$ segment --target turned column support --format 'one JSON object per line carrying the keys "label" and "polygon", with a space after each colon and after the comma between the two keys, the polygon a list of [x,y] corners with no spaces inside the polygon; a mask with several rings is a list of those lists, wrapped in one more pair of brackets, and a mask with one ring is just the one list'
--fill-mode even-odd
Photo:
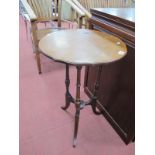
{"label": "turned column support", "polygon": [[65,110],[69,107],[71,102],[75,104],[76,111],[75,114],[74,131],[73,140],[73,147],[75,147],[77,142],[77,136],[79,123],[80,111],[82,109],[87,105],[91,105],[93,112],[97,115],[98,115],[102,113],[96,110],[97,97],[97,93],[99,88],[101,73],[102,70],[102,66],[99,66],[98,72],[97,74],[97,78],[94,87],[94,92],[93,96],[89,102],[82,101],[80,97],[80,93],[81,79],[81,72],[82,66],[76,66],[77,72],[76,94],[75,100],[73,97],[72,97],[69,91],[70,80],[69,75],[69,64],[66,64],[66,76],[65,80],[66,90],[65,99],[66,97],[66,103],[64,107],[61,108],[64,110]]}
{"label": "turned column support", "polygon": [[76,97],[75,104],[76,110],[75,117],[74,132],[73,143],[73,147],[77,146],[76,145],[76,142],[78,130],[79,121],[80,111],[80,103],[81,105],[80,97],[80,93],[81,79],[81,72],[82,66],[78,66],[76,67],[77,69],[77,77],[76,92]]}
{"label": "turned column support", "polygon": [[102,114],[102,113],[96,110],[97,97],[97,93],[99,88],[100,82],[101,73],[102,69],[102,66],[100,66],[99,65],[98,70],[96,81],[94,87],[94,91],[93,96],[91,102],[92,109],[95,114],[98,115]]}
{"label": "turned column support", "polygon": [[73,99],[69,91],[70,80],[69,75],[69,64],[66,64],[66,71],[65,82],[66,88],[65,99],[66,103],[65,106],[60,107],[64,110],[65,110],[70,106],[70,102],[73,102]]}

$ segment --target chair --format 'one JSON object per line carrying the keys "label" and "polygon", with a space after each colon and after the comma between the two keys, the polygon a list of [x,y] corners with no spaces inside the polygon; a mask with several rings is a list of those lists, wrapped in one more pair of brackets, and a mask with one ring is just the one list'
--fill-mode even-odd
{"label": "chair", "polygon": [[62,0],[61,7],[61,19],[62,19],[70,23],[70,24],[74,24],[72,23],[76,22],[78,26],[78,28],[82,28],[82,24],[81,24],[84,18],[85,18],[85,13],[80,9],[82,8],[80,8],[71,0]]}
{"label": "chair", "polygon": [[87,29],[88,25],[88,19],[91,18],[92,14],[91,16],[90,9],[93,8],[118,8],[122,7],[120,8],[129,7],[134,7],[134,0],[70,0],[85,13],[85,18],[83,18],[83,21],[81,23],[81,28],[83,24]]}
{"label": "chair", "polygon": [[[62,29],[61,26],[61,0],[21,0],[22,3],[27,13],[28,14],[23,14],[24,18],[26,22],[29,21],[30,25],[30,29],[33,48],[33,52],[35,53],[36,57],[37,64],[39,75],[41,72],[41,67],[40,56],[40,52],[38,46],[38,44],[41,38],[47,34]],[[69,2],[67,1],[70,6],[77,11],[80,16],[79,18],[84,15],[73,3],[74,2]],[[38,29],[37,24],[39,23],[43,23],[45,24],[45,28],[43,29]],[[50,22],[52,26],[52,28],[46,28],[46,23],[49,22]],[[53,21],[57,21],[58,22],[58,26],[56,27],[53,26]]]}

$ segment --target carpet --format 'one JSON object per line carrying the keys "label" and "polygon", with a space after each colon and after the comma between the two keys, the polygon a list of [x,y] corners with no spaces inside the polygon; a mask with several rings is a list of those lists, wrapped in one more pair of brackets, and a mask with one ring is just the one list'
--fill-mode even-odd
{"label": "carpet", "polygon": [[[97,116],[92,113],[91,107],[87,106],[81,112],[79,125],[79,129],[76,148],[72,148],[72,143],[74,122],[74,118],[75,110],[74,105],[71,105],[69,109],[65,112],[60,108],[65,102],[65,96],[64,98],[65,90],[65,68],[64,64],[57,63],[41,55],[42,69],[42,73],[40,76],[37,71],[37,66],[35,61],[35,57],[33,53],[30,38],[27,42],[25,31],[25,27],[23,19],[20,16],[20,28],[19,45],[20,76],[19,74],[20,82],[20,95],[19,107],[20,115],[20,155],[89,155],[134,155],[135,148],[134,143],[132,143],[125,145],[118,135],[114,130],[109,124],[103,116]],[[71,66],[70,71],[71,84],[70,87],[71,92],[75,97],[76,73],[76,69]],[[81,91],[81,95],[83,99],[87,99],[87,97],[84,93],[83,88],[83,82],[82,80]],[[82,70],[82,75],[84,78],[84,70]]]}

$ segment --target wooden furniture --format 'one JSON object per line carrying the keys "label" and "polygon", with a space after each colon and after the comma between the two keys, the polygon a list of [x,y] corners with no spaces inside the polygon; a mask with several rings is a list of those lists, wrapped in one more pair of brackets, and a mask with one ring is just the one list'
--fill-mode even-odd
{"label": "wooden furniture", "polygon": [[[27,25],[27,21],[29,21],[31,28],[30,33],[31,31],[31,36],[33,48],[33,50],[36,55],[37,64],[39,75],[41,72],[41,67],[40,56],[40,52],[38,47],[38,43],[41,38],[47,34],[50,33],[54,32],[63,28],[61,28],[61,0],[21,0],[22,3],[27,13],[27,14],[24,13],[23,15],[25,20],[25,24]],[[79,16],[80,19],[84,14],[81,12],[80,12],[78,8],[73,6],[75,5],[73,3],[69,3],[70,6],[78,12]],[[37,24],[39,23],[45,23],[45,28],[41,29],[38,29]],[[49,22],[50,22],[52,27],[50,28],[46,28],[46,23]],[[53,25],[53,21],[58,21],[58,26]],[[27,26],[26,29],[27,31]]]}
{"label": "wooden furniture", "polygon": [[90,9],[95,8],[101,7],[103,8],[108,7],[106,8],[111,7],[117,8],[120,7],[131,7],[131,6],[134,2],[131,0],[76,0],[79,1],[80,4],[85,7],[85,9],[89,11],[90,13]]}
{"label": "wooden furniture", "polygon": [[[97,107],[104,112],[103,116],[104,115],[111,125],[124,141],[127,144],[134,139],[135,135],[135,76],[135,26],[134,9],[132,8],[102,8],[98,9],[91,9],[92,17],[89,21],[91,29],[102,31],[116,36],[123,40],[127,44],[128,53],[125,59],[107,66],[102,66],[101,78],[98,95],[97,93],[99,106]],[[93,89],[96,77],[97,71],[97,67],[87,67],[85,74],[85,92],[91,97],[93,93]]]}
{"label": "wooden furniture", "polygon": [[81,28],[82,26],[82,21],[83,21],[85,17],[85,13],[80,9],[82,8],[80,8],[71,0],[61,0],[61,13],[62,11],[61,16],[61,20],[62,18],[64,22],[65,21],[69,22],[70,25],[72,25],[72,28],[75,21],[79,24],[77,24],[78,28]]}
{"label": "wooden furniture", "polygon": [[[82,11],[85,15],[82,19],[80,24],[85,26],[87,29],[88,25],[88,19],[92,17],[92,15],[90,11],[90,9],[95,8],[121,8],[119,7],[124,8],[134,7],[134,1],[132,0],[69,0],[72,1],[79,9],[83,10]],[[71,14],[74,14],[74,10],[73,10]]]}
{"label": "wooden furniture", "polygon": [[[65,79],[66,87],[66,105],[61,109],[65,110],[69,107],[70,103],[74,103],[76,108],[75,119],[73,146],[74,147],[76,146],[76,142],[79,122],[80,110],[84,108],[85,105],[91,105],[92,109],[95,114],[102,114],[96,110],[97,94],[101,76],[102,64],[106,66],[117,61],[121,59],[125,56],[127,52],[126,45],[119,39],[111,35],[97,31],[81,29],[76,30],[64,30],[49,34],[40,40],[39,46],[44,55],[56,61],[61,62],[66,64],[66,81]],[[81,100],[80,95],[80,90],[81,72],[82,66],[89,66],[92,65],[98,65],[98,71],[92,97],[91,97],[90,101],[84,102],[86,101]],[[69,75],[69,65],[73,65],[76,66],[77,72],[76,96],[74,99],[69,91],[69,86],[70,82]]]}

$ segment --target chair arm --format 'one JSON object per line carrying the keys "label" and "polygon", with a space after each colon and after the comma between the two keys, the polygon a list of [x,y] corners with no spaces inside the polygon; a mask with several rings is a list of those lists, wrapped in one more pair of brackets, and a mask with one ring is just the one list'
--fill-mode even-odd
{"label": "chair arm", "polygon": [[87,17],[90,18],[92,17],[92,14],[81,5],[78,0],[72,0],[73,3],[84,12]]}
{"label": "chair arm", "polygon": [[26,0],[21,0],[22,3],[29,16],[30,20],[33,21],[37,20],[37,17],[34,12],[31,8],[29,4],[28,4]]}
{"label": "chair arm", "polygon": [[71,7],[72,8],[82,17],[85,16],[85,13],[74,3],[70,0],[63,0],[68,3]]}
{"label": "chair arm", "polygon": [[29,15],[25,13],[23,13],[21,14],[25,21],[29,21],[30,22],[31,21]]}

